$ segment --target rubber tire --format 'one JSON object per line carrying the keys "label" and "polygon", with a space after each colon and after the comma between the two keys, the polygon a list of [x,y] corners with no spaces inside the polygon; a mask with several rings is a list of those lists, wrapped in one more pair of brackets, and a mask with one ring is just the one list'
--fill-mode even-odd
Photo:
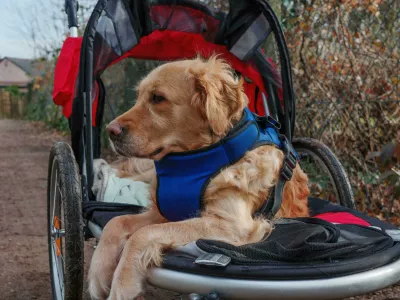
{"label": "rubber tire", "polygon": [[[62,193],[61,199],[64,211],[64,221],[65,234],[64,238],[65,250],[64,257],[65,261],[64,278],[64,299],[69,300],[81,300],[83,294],[84,272],[84,237],[82,211],[81,184],[76,163],[72,149],[67,143],[59,142],[52,147],[49,158],[47,198],[48,206],[48,236],[49,256],[50,274],[52,280],[53,265],[51,259],[52,244],[50,230],[51,215],[50,208],[50,187],[52,175],[52,168],[54,160],[58,160],[59,166],[60,189]],[[55,294],[54,282],[51,280],[53,299]]]}
{"label": "rubber tire", "polygon": [[310,152],[311,152],[318,157],[327,168],[334,182],[333,183],[335,186],[338,193],[339,200],[339,204],[342,206],[353,209],[356,209],[354,197],[349,179],[343,167],[338,159],[330,149],[326,145],[319,141],[311,138],[300,137],[293,139],[292,143],[297,152],[301,152],[301,148]]}

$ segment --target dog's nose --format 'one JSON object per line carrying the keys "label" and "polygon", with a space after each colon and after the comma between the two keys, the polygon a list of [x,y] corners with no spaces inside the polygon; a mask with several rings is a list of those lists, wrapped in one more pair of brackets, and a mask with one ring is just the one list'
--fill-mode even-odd
{"label": "dog's nose", "polygon": [[122,128],[120,124],[116,122],[112,122],[106,127],[107,133],[111,136],[117,136],[121,134],[122,130]]}

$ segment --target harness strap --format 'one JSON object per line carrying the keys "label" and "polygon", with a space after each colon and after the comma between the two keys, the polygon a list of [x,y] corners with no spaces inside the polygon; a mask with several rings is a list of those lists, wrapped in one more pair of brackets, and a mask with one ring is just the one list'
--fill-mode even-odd
{"label": "harness strap", "polygon": [[296,164],[296,155],[290,143],[285,136],[279,135],[280,123],[268,116],[262,117],[253,114],[247,107],[240,122],[220,141],[207,147],[191,151],[176,153],[171,153],[159,161],[155,161],[157,176],[157,205],[161,214],[170,221],[178,221],[199,216],[201,211],[204,192],[209,182],[225,168],[235,163],[243,157],[247,151],[251,150],[263,145],[274,145],[283,151],[285,157],[275,191],[264,205],[261,211],[264,215],[268,213],[274,215],[279,210],[285,181],[290,180]]}
{"label": "harness strap", "polygon": [[297,160],[297,156],[295,151],[292,145],[284,135],[279,135],[282,142],[282,149],[285,155],[278,180],[276,184],[272,189],[269,195],[261,208],[257,211],[256,215],[263,215],[270,219],[274,217],[279,210],[281,206],[284,186],[286,182],[290,180],[293,174],[293,171],[296,166]]}

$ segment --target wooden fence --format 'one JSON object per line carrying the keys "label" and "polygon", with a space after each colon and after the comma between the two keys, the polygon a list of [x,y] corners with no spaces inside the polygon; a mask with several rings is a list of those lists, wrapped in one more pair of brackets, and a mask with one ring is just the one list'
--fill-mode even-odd
{"label": "wooden fence", "polygon": [[0,119],[3,118],[12,118],[16,119],[23,118],[24,113],[24,109],[27,101],[27,95],[25,94],[17,94],[17,95],[4,89],[0,89]]}

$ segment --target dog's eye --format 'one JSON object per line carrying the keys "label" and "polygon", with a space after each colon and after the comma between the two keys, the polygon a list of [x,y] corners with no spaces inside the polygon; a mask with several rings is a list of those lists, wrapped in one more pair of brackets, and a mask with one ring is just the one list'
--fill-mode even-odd
{"label": "dog's eye", "polygon": [[156,104],[166,101],[166,98],[162,96],[154,94],[153,95],[151,101],[154,104]]}

